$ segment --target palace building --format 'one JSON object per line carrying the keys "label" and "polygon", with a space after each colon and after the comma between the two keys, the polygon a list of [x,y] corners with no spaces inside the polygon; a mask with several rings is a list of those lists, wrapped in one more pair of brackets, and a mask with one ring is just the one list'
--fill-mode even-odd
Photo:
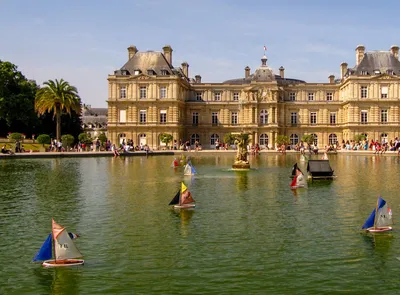
{"label": "palace building", "polygon": [[274,148],[277,135],[287,135],[292,145],[299,143],[304,135],[313,134],[317,146],[322,148],[329,144],[350,140],[359,135],[364,134],[370,139],[387,141],[399,137],[400,117],[400,75],[399,46],[393,46],[387,51],[367,51],[363,45],[357,45],[355,65],[349,68],[347,62],[340,65],[340,78],[336,79],[333,75],[329,76],[327,83],[308,83],[304,81],[285,77],[285,69],[281,66],[277,75],[268,67],[266,54],[261,58],[261,65],[252,73],[250,67],[245,67],[243,77],[218,83],[203,82],[200,75],[190,78],[189,73],[189,65],[186,61],[179,67],[173,67],[173,50],[168,44],[159,51],[140,52],[135,46],[128,47],[128,60],[121,68],[108,77],[108,137],[114,143],[120,143],[124,140],[133,139],[135,145],[148,145],[153,149],[161,149],[164,144],[160,140],[160,134],[171,134],[177,143],[189,140],[193,145],[197,140],[205,148],[213,148],[217,137],[221,142],[227,133],[249,133],[253,144],[257,143],[263,147]]}

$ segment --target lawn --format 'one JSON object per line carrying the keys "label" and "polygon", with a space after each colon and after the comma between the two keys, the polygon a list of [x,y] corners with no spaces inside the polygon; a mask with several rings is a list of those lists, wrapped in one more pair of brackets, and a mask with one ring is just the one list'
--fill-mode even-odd
{"label": "lawn", "polygon": [[[48,143],[44,145],[36,143],[27,143],[21,142],[21,148],[22,148],[27,152],[29,152],[31,150],[34,152],[45,152],[49,147]],[[15,151],[15,143],[0,141],[0,146],[3,147],[3,145],[6,145],[6,149],[11,149],[14,153]]]}

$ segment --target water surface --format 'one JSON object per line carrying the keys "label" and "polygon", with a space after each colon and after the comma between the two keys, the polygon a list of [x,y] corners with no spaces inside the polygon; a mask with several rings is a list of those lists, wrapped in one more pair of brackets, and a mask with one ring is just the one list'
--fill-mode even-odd
{"label": "water surface", "polygon": [[[172,156],[116,158],[28,159],[0,160],[0,259],[1,263],[0,294],[328,294],[344,293],[367,294],[378,291],[383,294],[397,294],[400,284],[396,274],[400,265],[400,233],[396,223],[392,233],[376,235],[361,234],[359,229],[374,207],[379,194],[388,202],[395,217],[400,215],[399,180],[399,159],[395,156],[333,155],[329,159],[337,177],[335,181],[310,182],[307,189],[289,189],[291,168],[296,161],[304,172],[306,164],[299,162],[299,154],[276,155],[266,154],[251,158],[252,171],[236,172],[230,170],[235,155],[202,156],[192,153],[192,161],[198,173],[195,177],[183,176],[183,168],[171,169]],[[64,269],[45,269],[31,261],[50,231],[52,217],[69,230],[82,235],[75,243],[84,255],[86,262],[84,266]],[[188,186],[197,202],[195,210],[174,211],[167,206],[179,188],[181,180]]]}

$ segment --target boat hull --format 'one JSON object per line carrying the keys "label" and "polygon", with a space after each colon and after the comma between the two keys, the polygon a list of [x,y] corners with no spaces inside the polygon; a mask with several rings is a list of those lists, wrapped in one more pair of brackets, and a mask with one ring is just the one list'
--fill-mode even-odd
{"label": "boat hull", "polygon": [[62,267],[75,266],[82,265],[84,264],[84,260],[80,259],[75,259],[57,260],[51,259],[53,260],[47,260],[42,263],[42,266],[45,267]]}
{"label": "boat hull", "polygon": [[186,204],[182,205],[174,205],[173,208],[176,209],[180,209],[193,208],[197,205],[195,204]]}
{"label": "boat hull", "polygon": [[291,186],[291,189],[303,188],[306,186],[304,185],[298,185],[294,186]]}
{"label": "boat hull", "polygon": [[376,233],[390,231],[392,230],[392,227],[379,227],[375,228],[370,228],[366,229],[367,232]]}

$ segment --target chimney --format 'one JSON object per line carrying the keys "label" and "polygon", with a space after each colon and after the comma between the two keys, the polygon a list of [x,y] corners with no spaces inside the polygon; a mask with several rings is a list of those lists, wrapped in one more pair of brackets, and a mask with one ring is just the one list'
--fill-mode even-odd
{"label": "chimney", "polygon": [[188,77],[188,73],[189,65],[187,62],[184,62],[180,65],[182,66],[182,70],[185,76]]}
{"label": "chimney", "polygon": [[391,54],[397,59],[399,59],[399,46],[395,45],[392,45],[390,49]]}
{"label": "chimney", "polygon": [[344,79],[345,74],[346,76],[348,64],[344,62],[342,64],[341,62],[340,69],[341,75],[341,79]]}
{"label": "chimney", "polygon": [[359,65],[362,60],[364,56],[365,50],[365,46],[361,45],[358,45],[356,49],[356,65]]}
{"label": "chimney", "polygon": [[163,53],[166,59],[171,66],[172,64],[172,51],[173,51],[170,45],[165,45],[163,48]]}
{"label": "chimney", "polygon": [[137,46],[132,45],[127,48],[128,52],[128,59],[131,59],[138,51],[136,47]]}
{"label": "chimney", "polygon": [[195,78],[196,83],[201,83],[201,76],[200,75],[196,75]]}
{"label": "chimney", "polygon": [[251,67],[247,66],[245,68],[245,78],[248,78],[250,75],[250,68]]}
{"label": "chimney", "polygon": [[335,82],[335,76],[333,75],[331,75],[327,78],[329,78],[329,82],[330,84],[334,84]]}
{"label": "chimney", "polygon": [[282,66],[279,68],[280,76],[283,80],[284,78],[284,70],[285,70],[283,66]]}

